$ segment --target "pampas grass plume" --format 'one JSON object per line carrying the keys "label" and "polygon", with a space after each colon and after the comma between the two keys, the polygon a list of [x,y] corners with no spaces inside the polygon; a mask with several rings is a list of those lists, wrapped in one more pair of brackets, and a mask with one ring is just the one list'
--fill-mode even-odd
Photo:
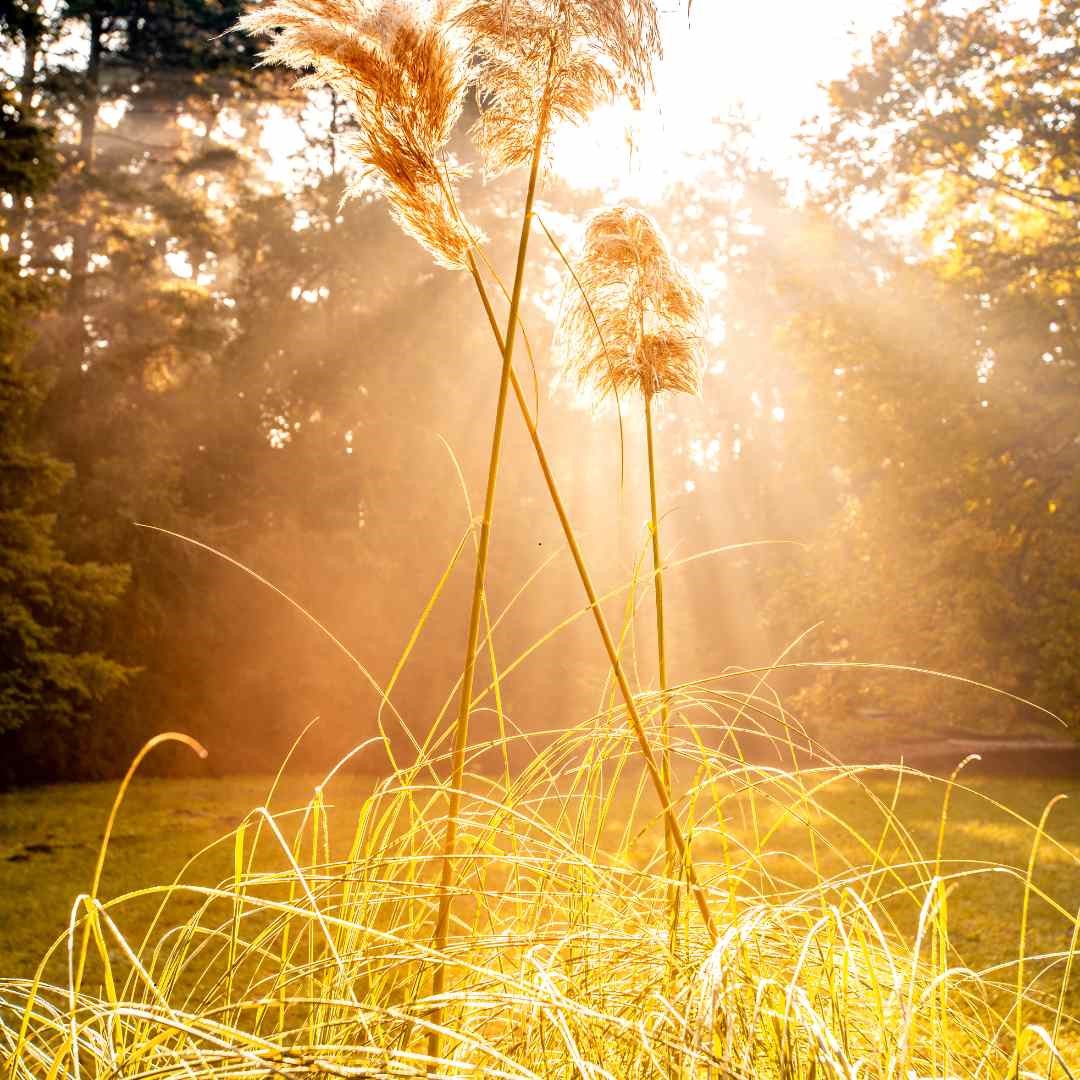
{"label": "pampas grass plume", "polygon": [[637,390],[648,399],[663,391],[700,394],[705,348],[705,301],[672,255],[653,217],[641,211],[622,204],[595,212],[587,222],[582,253],[567,284],[555,342],[556,353],[568,373],[599,398]]}
{"label": "pampas grass plume", "polygon": [[465,42],[446,19],[443,4],[408,0],[368,3],[345,0],[272,0],[252,8],[238,23],[248,33],[270,35],[270,43],[262,54],[263,64],[276,64],[306,73],[298,82],[301,87],[330,86],[351,104],[359,131],[345,146],[365,172],[378,175],[394,219],[444,267],[468,269],[470,248],[478,239],[459,214],[453,189],[463,170],[448,167],[444,151],[460,116],[470,75]]}

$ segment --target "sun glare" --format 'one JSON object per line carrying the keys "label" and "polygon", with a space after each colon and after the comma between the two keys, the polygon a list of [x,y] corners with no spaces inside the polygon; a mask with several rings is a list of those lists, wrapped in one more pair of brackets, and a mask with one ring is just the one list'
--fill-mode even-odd
{"label": "sun glare", "polygon": [[901,7],[901,0],[829,0],[816,6],[789,0],[771,5],[694,4],[689,22],[682,3],[663,15],[664,57],[657,71],[655,92],[635,111],[626,101],[597,110],[586,127],[561,129],[553,141],[553,168],[565,181],[578,188],[602,191],[610,199],[630,199],[648,203],[660,201],[675,182],[692,183],[707,169],[709,148],[716,146],[715,122],[740,114],[752,127],[752,153],[773,170],[797,183],[806,178],[795,137],[802,122],[814,115],[824,101],[822,84],[839,77],[849,68],[852,57],[865,49],[873,33],[886,25]]}

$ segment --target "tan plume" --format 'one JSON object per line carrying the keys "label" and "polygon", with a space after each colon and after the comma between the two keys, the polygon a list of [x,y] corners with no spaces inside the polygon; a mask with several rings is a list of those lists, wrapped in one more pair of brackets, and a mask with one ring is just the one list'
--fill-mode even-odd
{"label": "tan plume", "polygon": [[477,91],[482,114],[473,131],[490,175],[527,163],[540,127],[562,122],[581,123],[596,106],[621,92],[635,100],[652,82],[653,63],[660,53],[660,38],[655,0],[459,0],[454,22],[465,31],[477,62]]}
{"label": "tan plume", "polygon": [[705,353],[705,307],[703,298],[668,249],[655,221],[642,211],[623,205],[595,212],[587,222],[583,252],[566,287],[554,348],[565,369],[599,396],[638,389],[647,399],[664,390],[699,394]]}
{"label": "tan plume", "polygon": [[444,16],[442,4],[390,0],[384,3],[355,0],[271,0],[249,10],[238,25],[249,34],[270,34],[270,44],[262,53],[263,63],[278,64],[306,73],[298,85],[306,87],[329,86],[350,102],[357,121],[358,132],[346,147],[366,171],[380,177],[393,216],[440,264],[453,268],[467,268],[469,248],[477,238],[457,213],[453,185],[463,172],[446,164],[445,147],[459,118],[469,80],[465,42]]}

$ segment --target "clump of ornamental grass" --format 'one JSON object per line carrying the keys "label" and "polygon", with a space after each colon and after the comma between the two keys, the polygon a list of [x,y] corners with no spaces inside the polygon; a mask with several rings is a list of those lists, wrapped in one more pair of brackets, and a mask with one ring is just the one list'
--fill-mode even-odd
{"label": "clump of ornamental grass", "polygon": [[[641,395],[646,435],[650,505],[650,529],[659,687],[661,696],[660,759],[664,785],[671,792],[670,723],[663,581],[654,445],[653,399],[663,393],[700,394],[705,357],[705,302],[685,271],[672,256],[654,218],[625,204],[595,212],[587,221],[582,252],[569,277],[554,346],[565,368],[595,398]],[[668,829],[668,875],[678,878],[677,857]],[[673,888],[670,899],[673,919],[678,897]]]}
{"label": "clump of ornamental grass", "polygon": [[[449,781],[434,948],[441,952],[448,932],[454,894],[458,820],[484,599],[484,588],[507,398],[512,386],[616,680],[647,771],[659,798],[674,856],[682,862],[699,912],[711,935],[716,933],[661,768],[652,748],[513,365],[528,248],[544,152],[555,121],[583,122],[596,106],[619,91],[635,99],[649,84],[660,45],[655,0],[459,0],[425,9],[422,21],[414,5],[363,0],[271,0],[249,12],[241,24],[246,30],[273,35],[263,59],[311,72],[302,82],[306,86],[329,83],[353,102],[359,133],[352,145],[362,166],[381,177],[394,215],[443,265],[470,271],[502,359],[482,514]],[[490,173],[528,165],[529,176],[505,330],[500,329],[478,261],[474,235],[464,225],[445,152],[466,84],[475,86],[481,116],[473,132]],[[441,993],[445,970],[436,966],[432,992]],[[438,1031],[435,1024],[428,1051],[437,1054]]]}
{"label": "clump of ornamental grass", "polygon": [[[270,0],[245,16],[244,28],[271,35],[266,59],[303,71],[304,86],[330,84],[353,104],[358,129],[351,148],[361,166],[379,176],[393,216],[442,264],[472,275],[502,361],[457,715],[448,726],[438,719],[407,765],[388,750],[389,768],[356,812],[332,808],[335,769],[299,809],[256,808],[230,836],[233,872],[214,887],[185,870],[173,883],[105,901],[99,895],[104,848],[89,892],[75,901],[68,931],[45,956],[34,980],[0,980],[0,1063],[10,1080],[265,1077],[742,1077],[811,1078],[1070,1075],[1062,1050],[1074,1025],[1065,1005],[1079,922],[1033,879],[1044,822],[1034,826],[1029,868],[944,864],[940,839],[933,857],[924,852],[868,775],[836,765],[810,743],[755,674],[751,691],[736,689],[735,677],[635,693],[591,581],[513,364],[530,233],[547,137],[556,119],[580,120],[612,91],[635,96],[650,77],[658,42],[652,0],[497,0],[427,5],[335,0]],[[582,584],[621,698],[581,724],[471,745],[468,717],[492,697],[502,716],[497,683],[475,692],[476,654],[494,646],[483,590],[508,389],[513,389]],[[654,231],[624,209],[595,222],[597,277],[583,276],[586,299],[605,262],[621,260],[657,291],[633,328],[624,315],[631,300],[610,290],[588,317],[603,338],[607,298],[611,315],[602,371],[627,371],[648,402],[662,389],[686,389],[694,367],[692,295]],[[1008,978],[964,969],[949,933],[948,887],[989,871],[1017,884],[1025,904],[1035,897],[1059,914],[1069,947],[1028,959],[1022,946]],[[458,206],[458,179],[446,149],[470,88],[479,96],[478,148],[489,173],[525,165],[529,175],[506,321],[501,326],[488,290],[493,277]],[[867,836],[845,823],[827,797],[840,786],[858,792],[880,810],[880,829]],[[125,934],[127,910],[155,900],[158,912],[140,940]],[[747,737],[773,745],[777,761],[763,766],[743,751]],[[384,706],[436,599],[435,594],[381,698]],[[501,778],[483,776],[477,763],[494,751],[505,760]],[[666,729],[663,758],[654,751],[655,727]],[[530,764],[516,776],[508,763],[520,756]]]}
{"label": "clump of ornamental grass", "polygon": [[[459,803],[453,917],[441,947],[433,948],[430,924],[440,902],[445,787],[438,780],[453,752],[453,729],[434,732],[408,763],[394,763],[356,797],[335,765],[302,806],[277,806],[275,779],[265,800],[220,841],[232,871],[210,886],[198,854],[170,882],[110,898],[101,894],[102,871],[127,784],[145,754],[169,738],[203,750],[186,736],[164,735],[145,746],[119,788],[89,889],[72,906],[68,929],[47,952],[32,979],[0,978],[0,1068],[10,1080],[68,1077],[90,1080],[360,1077],[646,1078],[732,1077],[741,1080],[908,1080],[912,1077],[1058,1078],[1074,1076],[1080,1043],[1072,974],[1080,921],[1035,873],[1045,855],[1080,872],[1080,855],[1047,833],[1049,805],[1038,822],[1028,821],[951,777],[943,781],[900,766],[844,767],[813,742],[768,687],[769,670],[738,672],[671,688],[673,770],[680,779],[679,818],[694,839],[698,886],[717,918],[713,933],[685,908],[671,930],[665,832],[634,762],[640,747],[626,711],[613,703],[579,724],[470,745]],[[984,878],[996,903],[1020,902],[1018,953],[981,970],[966,967],[955,931],[966,927],[952,894]],[[1021,865],[949,856],[950,799],[975,800],[971,821],[1000,819],[1029,838],[1030,854]],[[929,783],[940,792],[939,822],[907,821],[901,810],[901,788]],[[1055,918],[1059,943],[1027,955],[1029,913],[1037,904]],[[650,726],[659,716],[662,694],[639,693],[634,707]],[[492,778],[481,764],[493,754],[529,763]],[[426,605],[391,681],[402,671],[439,595]],[[501,667],[511,671],[533,652],[532,644]],[[483,708],[496,692],[490,684],[472,702]]]}
{"label": "clump of ornamental grass", "polygon": [[[473,761],[494,748],[512,755],[519,735],[469,749],[469,784],[461,802],[454,921],[441,953],[430,947],[444,793],[428,776],[446,767],[447,741],[381,779],[358,801],[343,799],[334,773],[315,786],[307,805],[275,807],[273,792],[224,839],[233,870],[215,886],[199,875],[199,856],[171,883],[118,897],[82,896],[35,980],[0,979],[0,1066],[11,1080],[51,1077],[218,1080],[223,1077],[406,1077],[603,1078],[732,1077],[741,1080],[908,1080],[912,1077],[1063,1078],[1074,1075],[1079,1030],[1067,1004],[1078,922],[1034,877],[1040,850],[1080,870],[1080,859],[1038,823],[1006,818],[1031,836],[1028,868],[951,859],[930,828],[922,848],[898,807],[902,785],[936,784],[942,801],[940,836],[946,837],[949,795],[962,792],[985,818],[1006,811],[952,779],[940,782],[903,767],[844,768],[807,741],[769,694],[737,690],[731,677],[671,690],[679,705],[672,745],[703,884],[720,923],[716,941],[685,914],[669,936],[663,831],[633,766],[635,746],[621,710],[604,711],[577,726],[528,736],[547,744],[511,783],[472,772]],[[966,968],[942,897],[985,876],[998,897],[1022,896],[1024,926],[1034,903],[1058,913],[1061,947],[982,971]],[[131,914],[152,901],[157,913],[142,936],[130,935]],[[841,812],[858,800],[874,810],[857,830]],[[743,745],[765,739],[773,748],[772,761],[750,759]],[[435,967],[449,972],[438,995],[429,989]],[[638,702],[650,717],[659,709],[658,694]],[[76,957],[88,940],[88,962],[75,978]]]}

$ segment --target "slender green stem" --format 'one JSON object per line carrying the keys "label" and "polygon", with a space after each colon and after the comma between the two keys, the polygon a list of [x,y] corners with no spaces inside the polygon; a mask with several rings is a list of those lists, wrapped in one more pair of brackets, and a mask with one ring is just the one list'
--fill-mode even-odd
{"label": "slender green stem", "polygon": [[[650,505],[650,529],[652,553],[659,685],[661,703],[660,714],[660,764],[662,777],[668,791],[672,791],[670,728],[665,638],[663,579],[656,488],[656,476],[652,403],[653,394],[647,391],[643,394],[647,447]],[[666,872],[669,879],[674,879],[680,868],[676,865],[674,847],[670,827],[665,822],[665,842]],[[673,946],[676,930],[678,891],[673,881],[668,887],[669,922]]]}
{"label": "slender green stem", "polygon": [[[437,911],[433,942],[434,951],[442,953],[446,945],[455,877],[454,865],[468,735],[470,705],[473,694],[486,571],[504,421],[528,247],[546,123],[542,115],[534,146],[510,303],[507,333],[502,338],[502,365],[480,535],[477,551],[472,601],[468,627],[466,652],[458,715],[456,722]],[[434,969],[432,995],[437,998],[444,991],[446,966],[441,960]],[[431,1057],[438,1057],[440,1036],[433,1028],[428,1035],[428,1052]],[[435,1025],[440,1022],[441,1010],[437,1009],[432,1018]]]}
{"label": "slender green stem", "polygon": [[[670,791],[648,737],[627,676],[560,494],[526,397],[515,372],[511,367],[510,382],[574,563],[576,567],[613,673],[624,701],[630,726],[637,741],[647,772],[660,801],[666,829],[671,838],[680,864],[683,868],[706,929],[712,941],[716,941],[717,933],[709,908],[707,895],[697,876],[690,850],[671,802]],[[503,339],[480,274],[473,263],[472,273],[493,333],[501,349]]]}

